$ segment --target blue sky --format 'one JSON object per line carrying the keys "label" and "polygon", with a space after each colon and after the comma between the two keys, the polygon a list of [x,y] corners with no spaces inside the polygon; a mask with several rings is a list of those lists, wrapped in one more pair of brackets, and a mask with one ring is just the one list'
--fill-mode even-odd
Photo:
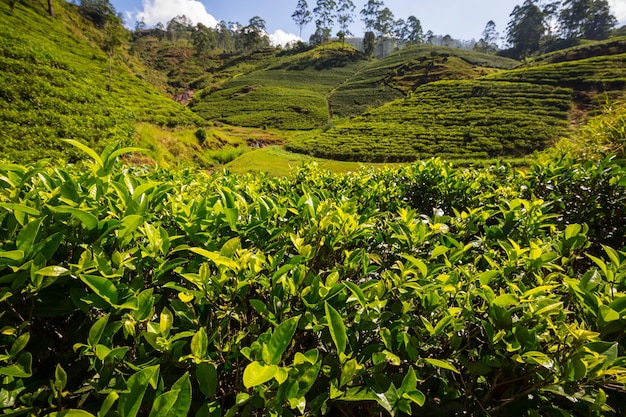
{"label": "blue sky", "polygon": [[[142,18],[149,26],[160,22],[165,23],[175,16],[184,14],[195,23],[201,22],[212,27],[219,21],[246,23],[253,17],[258,16],[265,20],[268,32],[275,42],[282,43],[298,38],[299,30],[291,18],[298,0],[110,0],[117,12],[122,13],[128,26],[133,27],[136,21]],[[498,32],[503,35],[510,19],[509,15],[515,6],[521,4],[524,0],[441,0],[434,2],[430,0],[383,0],[384,5],[393,12],[395,19],[404,18],[412,15],[421,20],[424,31],[431,30],[437,35],[444,35],[448,34],[457,39],[479,39],[486,23],[490,20],[495,21]],[[626,24],[626,0],[609,0],[613,12],[618,18],[620,25]],[[359,13],[366,1],[362,0],[353,0],[356,6],[354,23],[351,30],[355,36],[362,36],[363,28]],[[303,28],[302,38],[306,41],[314,30],[314,22]],[[310,11],[315,7],[316,0],[307,0]]]}

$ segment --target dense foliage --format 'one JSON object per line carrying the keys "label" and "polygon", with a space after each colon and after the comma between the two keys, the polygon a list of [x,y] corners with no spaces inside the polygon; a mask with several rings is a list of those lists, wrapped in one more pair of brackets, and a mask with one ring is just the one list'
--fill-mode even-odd
{"label": "dense foliage", "polygon": [[1,165],[0,174],[0,413],[7,415],[93,416],[180,415],[212,416],[253,415],[493,415],[623,416],[626,382],[624,329],[626,313],[626,167],[615,159],[581,163],[565,156],[520,172],[503,165],[481,170],[461,170],[435,159],[405,168],[332,175],[309,165],[284,178],[146,170],[118,164],[116,158],[129,150],[110,146],[101,155],[75,142],[92,160],[91,164],[54,168]]}

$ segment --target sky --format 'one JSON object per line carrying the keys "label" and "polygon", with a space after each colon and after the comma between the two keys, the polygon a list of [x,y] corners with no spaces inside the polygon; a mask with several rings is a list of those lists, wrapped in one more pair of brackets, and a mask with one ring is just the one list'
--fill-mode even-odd
{"label": "sky", "polygon": [[[117,12],[122,14],[128,27],[133,28],[136,21],[144,20],[147,25],[151,26],[161,22],[165,24],[175,16],[186,15],[194,24],[201,23],[213,27],[220,21],[231,22],[238,22],[245,25],[255,16],[261,17],[266,23],[266,28],[271,40],[275,44],[282,44],[299,39],[300,30],[291,17],[297,5],[297,0],[110,0]],[[496,24],[497,31],[503,36],[510,18],[510,14],[516,5],[521,5],[524,0],[439,0],[435,2],[431,0],[383,0],[384,6],[389,8],[396,19],[405,19],[412,15],[418,18],[421,22],[424,32],[430,30],[436,35],[449,35],[456,39],[466,40],[479,39],[488,21],[493,20]],[[354,36],[361,37],[364,32],[360,12],[367,0],[353,0],[355,7],[355,21],[350,29]],[[612,11],[619,21],[618,26],[626,25],[626,0],[609,0]],[[306,41],[316,28],[312,21],[302,29],[302,39]],[[307,0],[310,11],[315,7],[316,0]]]}

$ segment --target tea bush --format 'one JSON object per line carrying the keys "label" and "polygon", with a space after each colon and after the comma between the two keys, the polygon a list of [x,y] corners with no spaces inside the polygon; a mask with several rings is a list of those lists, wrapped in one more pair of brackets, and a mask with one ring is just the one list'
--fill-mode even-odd
{"label": "tea bush", "polygon": [[[520,172],[503,165],[485,169],[457,169],[437,159],[407,167],[334,175],[309,165],[283,178],[144,169],[117,164],[116,157],[133,150],[110,146],[100,154],[71,140],[92,162],[68,167],[0,165],[0,412],[4,415],[83,416],[384,415],[514,415],[623,416],[626,384],[624,327],[626,314],[626,256],[624,234],[604,240],[612,226],[600,216],[576,217],[561,193],[586,192],[578,197],[618,207],[626,191],[626,167],[613,159],[581,166],[568,159]],[[547,184],[558,173],[567,177],[567,185],[554,187],[547,193],[533,187]],[[603,185],[599,190],[584,188],[590,177]]]}

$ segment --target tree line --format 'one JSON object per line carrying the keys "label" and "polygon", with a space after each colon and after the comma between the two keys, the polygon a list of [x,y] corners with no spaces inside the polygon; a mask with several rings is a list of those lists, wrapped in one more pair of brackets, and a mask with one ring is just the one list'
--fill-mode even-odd
{"label": "tree line", "polygon": [[[565,0],[561,1],[525,0],[523,4],[516,6],[511,13],[505,36],[506,47],[502,54],[521,59],[543,49],[555,49],[573,44],[580,39],[588,39],[597,40],[606,39],[618,21],[611,12],[608,0]],[[393,38],[401,42],[431,43],[435,35],[430,31],[424,33],[420,20],[414,16],[396,20],[392,11],[380,0],[368,0],[360,11],[361,19],[365,26],[364,47],[366,53],[371,54],[377,39]],[[292,19],[300,29],[300,37],[303,27],[314,21],[315,31],[308,42],[316,44],[326,41],[330,38],[335,26],[339,29],[335,35],[340,39],[353,35],[348,28],[355,20],[355,6],[352,0],[317,0],[314,7],[311,11],[306,0],[298,0]],[[474,48],[486,52],[495,52],[499,50],[500,37],[494,23],[491,19],[486,25],[481,37]],[[447,34],[444,38],[444,45],[452,40]]]}
{"label": "tree line", "polygon": [[[480,39],[473,44],[474,49],[484,52],[497,53],[519,59],[530,56],[538,52],[558,49],[576,44],[580,39],[602,40],[608,37],[617,22],[607,0],[526,0],[511,12],[505,35],[501,37],[493,20],[488,21]],[[191,43],[198,57],[204,59],[217,50],[232,53],[248,53],[271,46],[264,19],[258,16],[252,17],[247,24],[221,21],[216,27],[209,27],[201,23],[194,24],[188,17],[182,15],[150,28],[142,21],[136,23],[134,37],[153,35],[160,39],[166,38],[173,42],[186,41]],[[453,46],[457,43],[449,35],[437,36],[430,30],[425,32],[419,19],[413,15],[405,19],[396,19],[393,12],[380,0],[368,0],[359,12],[365,31],[363,38],[363,49],[366,54],[371,55],[378,44],[382,50],[386,39],[392,39],[402,43],[439,43],[445,46]],[[308,40],[311,45],[321,44],[335,37],[342,41],[347,37],[355,35],[349,30],[356,18],[356,6],[352,0],[316,0],[314,7],[310,7],[306,0],[298,0],[292,18],[300,30],[300,39],[304,27],[314,21],[315,30]],[[110,54],[122,41],[123,21],[108,0],[80,0],[79,7],[82,14],[107,33],[106,49]]]}

